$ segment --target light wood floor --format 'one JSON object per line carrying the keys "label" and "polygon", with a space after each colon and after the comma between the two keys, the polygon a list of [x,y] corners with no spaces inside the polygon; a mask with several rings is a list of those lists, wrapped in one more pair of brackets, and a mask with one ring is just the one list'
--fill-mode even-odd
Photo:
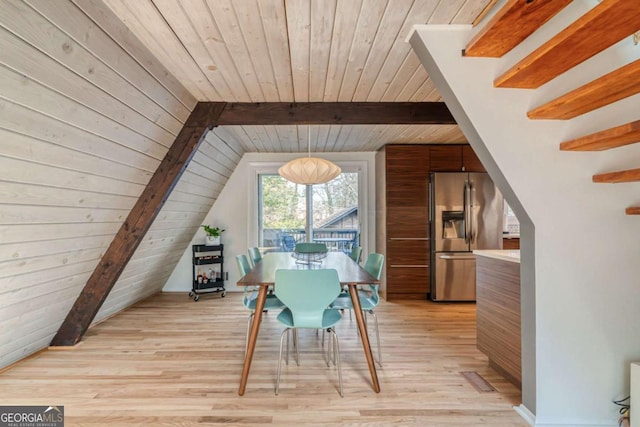
{"label": "light wood floor", "polygon": [[[174,426],[210,425],[341,426],[473,426],[480,425],[527,426],[511,407],[520,404],[520,392],[487,367],[487,360],[475,347],[475,306],[471,304],[437,304],[425,301],[383,302],[378,310],[383,346],[383,368],[378,370],[382,392],[376,395],[371,388],[368,370],[356,333],[355,324],[346,313],[338,329],[342,354],[345,398],[340,398],[335,367],[327,368],[323,361],[319,339],[313,330],[300,333],[301,367],[292,363],[284,369],[279,397],[274,395],[279,334],[282,330],[273,311],[265,314],[246,393],[242,398],[237,393],[243,357],[247,312],[241,305],[240,294],[228,294],[226,298],[205,295],[196,303],[183,294],[162,294],[155,296],[92,328],[79,346],[67,351],[46,351],[29,358],[0,374],[0,401],[4,405],[64,405],[66,426],[133,425]],[[460,371],[478,371],[498,392],[479,392],[461,375]]]}

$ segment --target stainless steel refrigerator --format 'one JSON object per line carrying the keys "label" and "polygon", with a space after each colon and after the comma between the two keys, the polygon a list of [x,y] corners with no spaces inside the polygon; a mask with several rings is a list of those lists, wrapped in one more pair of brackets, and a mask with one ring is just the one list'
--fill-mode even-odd
{"label": "stainless steel refrigerator", "polygon": [[443,173],[430,173],[430,194],[431,258],[431,299],[435,301],[475,301],[476,294],[475,281],[475,257],[471,251],[478,249],[502,249],[503,196],[486,173]]}

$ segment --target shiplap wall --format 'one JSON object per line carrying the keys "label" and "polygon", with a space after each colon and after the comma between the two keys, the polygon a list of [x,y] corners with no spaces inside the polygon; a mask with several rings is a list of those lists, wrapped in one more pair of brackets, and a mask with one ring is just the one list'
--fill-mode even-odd
{"label": "shiplap wall", "polygon": [[[100,0],[49,1],[31,0],[3,0],[0,9],[0,368],[47,346],[111,241],[195,105],[196,99],[154,58]],[[97,316],[96,322],[160,290],[243,153],[240,144],[209,134]]]}

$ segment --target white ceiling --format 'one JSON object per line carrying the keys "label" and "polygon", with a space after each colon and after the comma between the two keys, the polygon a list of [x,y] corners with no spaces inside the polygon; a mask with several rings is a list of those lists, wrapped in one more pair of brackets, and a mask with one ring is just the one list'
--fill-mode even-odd
{"label": "white ceiling", "polygon": [[[405,39],[414,24],[468,24],[474,21],[492,0],[135,0],[103,0],[174,76],[200,101],[263,102],[440,101],[440,96],[414,53]],[[311,127],[313,151],[374,151],[387,143],[450,143],[467,141],[458,127],[449,125],[378,126],[316,125]],[[221,139],[233,138],[249,152],[297,152],[306,150],[307,126],[229,126],[215,130]]]}

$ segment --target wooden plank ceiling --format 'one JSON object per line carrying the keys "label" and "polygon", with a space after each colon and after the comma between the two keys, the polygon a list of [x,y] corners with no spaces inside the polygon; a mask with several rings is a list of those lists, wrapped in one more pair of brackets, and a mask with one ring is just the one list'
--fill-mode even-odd
{"label": "wooden plank ceiling", "polygon": [[[442,100],[432,82],[405,39],[414,24],[470,24],[480,15],[492,0],[194,0],[186,1],[164,0],[103,0],[113,11],[198,101],[253,102],[421,102]],[[457,125],[313,125],[311,129],[312,151],[374,151],[387,143],[457,143],[467,141]],[[238,142],[248,152],[298,152],[306,150],[307,125],[221,126],[214,131],[221,140]]]}

